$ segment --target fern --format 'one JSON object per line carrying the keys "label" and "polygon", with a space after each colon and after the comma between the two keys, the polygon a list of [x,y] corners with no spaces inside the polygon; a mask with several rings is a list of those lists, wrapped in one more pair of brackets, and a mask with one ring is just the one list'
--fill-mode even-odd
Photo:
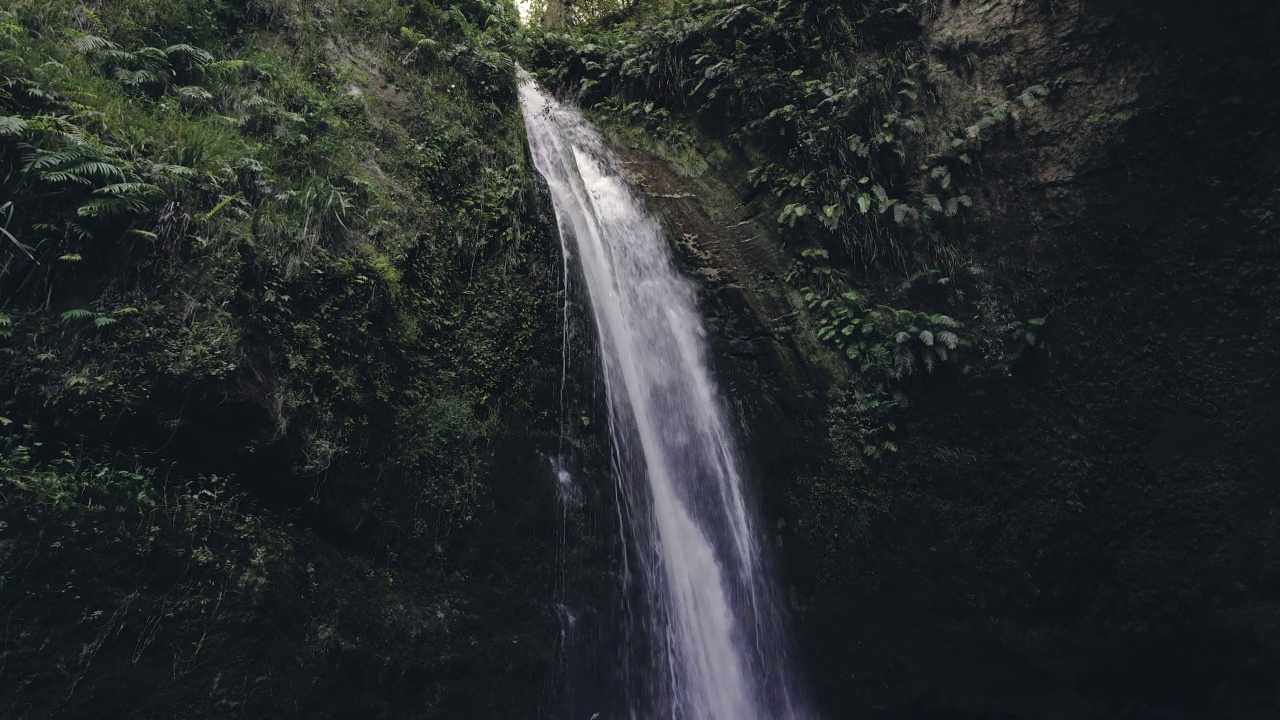
{"label": "fern", "polygon": [[175,58],[183,60],[189,66],[195,68],[203,67],[214,63],[214,58],[212,54],[202,49],[186,44],[176,44],[166,48],[162,51],[167,61],[172,62]]}
{"label": "fern", "polygon": [[162,78],[157,72],[149,69],[129,70],[118,67],[114,73],[114,77],[125,86],[137,88],[149,85],[158,85],[162,83]]}
{"label": "fern", "polygon": [[182,86],[173,89],[172,93],[181,100],[197,104],[211,101],[214,97],[212,93],[202,87],[196,86]]}
{"label": "fern", "polygon": [[895,346],[893,353],[894,371],[895,377],[900,379],[914,374],[916,364],[915,355],[909,344],[901,342]]}
{"label": "fern", "polygon": [[54,101],[55,97],[52,93],[46,90],[37,83],[33,81],[25,79],[9,79],[6,85],[10,90],[11,96],[20,96],[34,103],[48,103]]}
{"label": "fern", "polygon": [[242,195],[241,191],[227,197],[222,200],[202,218],[205,220],[212,219],[215,215],[225,208]]}
{"label": "fern", "polygon": [[66,180],[92,185],[94,180],[108,180],[115,179],[123,181],[125,177],[123,170],[115,165],[101,161],[90,161],[52,171],[41,178],[47,180],[52,176],[57,176]]}
{"label": "fern", "polygon": [[245,61],[236,59],[237,60],[224,60],[213,62],[198,68],[204,76],[209,77],[209,76],[223,78],[229,77],[239,73],[250,65]]}
{"label": "fern", "polygon": [[33,173],[41,182],[49,184],[71,184],[94,185],[101,183],[121,182],[125,180],[125,171],[111,162],[103,150],[84,142],[76,142],[61,150],[34,158],[28,163],[26,170]]}
{"label": "fern", "polygon": [[178,179],[189,178],[197,174],[197,171],[192,168],[180,165],[165,163],[154,163],[148,169],[148,174],[156,178],[171,179]]}
{"label": "fern", "polygon": [[84,309],[74,309],[65,311],[61,315],[61,320],[64,322],[69,322],[73,320],[89,319],[95,316],[94,312]]}
{"label": "fern", "polygon": [[88,144],[76,143],[58,151],[36,158],[29,163],[28,170],[41,170],[55,167],[91,158],[96,158],[97,154],[94,148]]}
{"label": "fern", "polygon": [[123,182],[105,186],[95,189],[94,193],[100,195],[108,195],[120,197],[140,196],[153,195],[162,193],[161,189],[157,186],[152,184],[139,182]]}
{"label": "fern", "polygon": [[93,184],[89,179],[79,176],[73,173],[56,171],[40,174],[40,179],[44,182],[50,184],[76,183],[88,185]]}
{"label": "fern", "polygon": [[0,116],[0,136],[17,136],[22,134],[27,128],[27,121],[18,116]]}
{"label": "fern", "polygon": [[133,53],[133,57],[137,60],[153,63],[156,65],[164,65],[168,64],[169,59],[165,50],[153,47],[143,47]]}
{"label": "fern", "polygon": [[72,42],[72,47],[77,51],[85,54],[111,50],[119,50],[119,45],[107,39],[94,35],[84,35]]}
{"label": "fern", "polygon": [[135,57],[134,53],[120,49],[116,46],[111,48],[101,50],[94,54],[98,59],[107,64],[120,66],[129,65],[135,61]]}
{"label": "fern", "polygon": [[110,217],[141,213],[146,210],[147,204],[140,199],[123,197],[113,197],[92,200],[77,208],[77,216],[91,218]]}

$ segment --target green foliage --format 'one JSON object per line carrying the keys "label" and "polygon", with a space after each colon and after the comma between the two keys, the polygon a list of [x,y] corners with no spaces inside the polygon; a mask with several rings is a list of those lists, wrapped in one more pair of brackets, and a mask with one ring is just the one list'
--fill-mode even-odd
{"label": "green foliage", "polygon": [[[72,427],[90,443],[110,443],[121,418],[155,428],[147,443],[158,448],[194,420],[192,407],[214,407],[231,399],[257,405],[269,419],[255,434],[294,448],[293,471],[298,477],[342,476],[325,487],[339,496],[384,491],[368,478],[423,488],[420,516],[440,521],[433,533],[467,524],[482,500],[488,444],[502,429],[501,414],[524,408],[528,357],[550,308],[546,290],[555,279],[531,252],[530,236],[544,228],[514,101],[515,64],[506,50],[518,27],[507,3],[370,0],[359,2],[208,4],[185,0],[110,0],[88,9],[70,0],[21,0],[0,10],[0,160],[11,170],[0,178],[0,386],[0,414],[21,425],[37,414],[52,427]],[[388,434],[374,429],[389,417],[411,417],[425,432]],[[56,477],[82,479],[59,465]]]}
{"label": "green foliage", "polygon": [[[883,0],[879,2],[818,4],[777,1],[735,4],[702,1],[642,27],[536,36],[536,55],[544,80],[577,93],[583,103],[607,113],[622,112],[663,137],[672,113],[693,118],[704,130],[728,139],[763,160],[750,172],[750,181],[785,204],[778,222],[838,242],[861,263],[902,262],[907,256],[941,240],[923,231],[936,229],[973,202],[957,188],[951,188],[934,210],[926,189],[914,183],[911,169],[927,148],[928,67],[920,61],[922,50],[915,41],[926,3]],[[859,51],[877,40],[888,51],[875,54]]]}
{"label": "green foliage", "polygon": [[[604,118],[639,126],[677,150],[698,135],[711,136],[753,164],[747,175],[757,204],[771,204],[782,240],[800,253],[786,279],[809,330],[845,363],[852,379],[836,404],[846,405],[832,421],[851,445],[860,459],[894,450],[885,436],[892,417],[913,392],[925,392],[934,373],[956,378],[1007,374],[1022,352],[1008,340],[1010,319],[996,290],[969,273],[982,153],[1052,96],[1046,84],[1010,84],[999,97],[976,97],[965,89],[966,107],[941,107],[938,98],[957,94],[966,57],[982,49],[959,37],[930,48],[924,40],[934,2],[891,0],[822,3],[776,0],[742,3],[708,1],[687,3],[643,24],[579,23],[565,32],[530,31],[530,57],[542,80]],[[899,289],[876,281],[893,271],[912,278]]]}
{"label": "green foliage", "polygon": [[932,373],[941,364],[957,360],[968,343],[957,334],[963,324],[944,314],[902,310],[870,303],[865,295],[853,289],[844,275],[829,264],[829,252],[819,249],[804,250],[788,280],[801,286],[800,292],[804,304],[814,318],[816,336],[849,361],[864,382],[886,386],[893,380],[902,380],[920,372]]}
{"label": "green foliage", "polygon": [[36,504],[55,510],[65,510],[78,506],[90,510],[117,507],[121,505],[151,507],[157,506],[155,473],[141,465],[136,458],[125,464],[95,462],[65,446],[52,453],[37,437],[34,425],[27,424],[17,433],[7,432],[13,421],[2,422],[0,441],[0,481],[29,495]]}

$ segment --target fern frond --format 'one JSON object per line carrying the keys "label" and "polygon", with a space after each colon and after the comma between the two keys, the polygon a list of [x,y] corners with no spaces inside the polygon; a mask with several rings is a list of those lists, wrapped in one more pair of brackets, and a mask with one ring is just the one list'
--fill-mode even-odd
{"label": "fern frond", "polygon": [[140,87],[146,85],[160,84],[162,80],[161,76],[155,71],[144,69],[130,71],[122,68],[117,68],[114,75],[117,80],[128,87]]}
{"label": "fern frond", "polygon": [[894,360],[895,376],[900,379],[912,375],[915,370],[915,355],[908,345],[904,344],[899,344],[895,349],[893,354]]}
{"label": "fern frond", "polygon": [[211,101],[214,97],[212,93],[202,87],[196,86],[183,86],[172,89],[173,94],[182,100],[197,103],[201,103]]}
{"label": "fern frond", "polygon": [[116,179],[123,182],[125,176],[123,170],[113,164],[99,160],[90,160],[68,167],[58,168],[59,172],[72,174],[80,178],[105,180]]}
{"label": "fern frond", "polygon": [[134,53],[124,50],[116,48],[104,49],[96,53],[97,57],[102,61],[110,65],[116,65],[121,66],[134,64],[135,60]]}
{"label": "fern frond", "polygon": [[254,95],[244,100],[241,104],[243,108],[250,109],[255,109],[261,107],[268,107],[275,104],[268,98],[258,95]]}
{"label": "fern frond", "polygon": [[77,51],[83,53],[90,53],[103,50],[115,50],[119,48],[119,45],[110,40],[94,35],[84,35],[72,42],[72,47]]}
{"label": "fern frond", "polygon": [[133,53],[134,57],[141,60],[147,60],[157,64],[167,64],[169,59],[165,50],[153,47],[143,47]]}
{"label": "fern frond", "polygon": [[246,61],[242,60],[223,60],[210,63],[199,68],[205,75],[210,75],[223,77],[239,73],[248,65]]}
{"label": "fern frond", "polygon": [[229,205],[243,194],[240,192],[236,192],[235,194],[225,197],[211,210],[204,216],[203,220],[208,220],[212,218],[218,213]]}
{"label": "fern frond", "polygon": [[58,171],[52,171],[40,174],[40,180],[49,184],[74,183],[78,184],[89,185],[93,184],[91,180],[73,173]]}
{"label": "fern frond", "polygon": [[140,213],[146,210],[147,204],[143,201],[135,198],[114,197],[92,200],[77,208],[77,216],[91,218],[108,217]]}
{"label": "fern frond", "polygon": [[120,197],[159,194],[163,191],[157,186],[149,183],[135,182],[125,182],[123,183],[117,183],[101,187],[94,190],[94,194],[115,196]]}
{"label": "fern frond", "polygon": [[27,122],[22,118],[18,116],[0,116],[0,136],[16,136],[20,135],[26,130]]}
{"label": "fern frond", "polygon": [[202,49],[186,44],[174,44],[162,50],[168,61],[172,61],[176,58],[181,58],[187,61],[190,66],[195,67],[201,67],[206,66],[214,62],[214,58],[212,54]]}
{"label": "fern frond", "polygon": [[33,81],[24,79],[10,79],[5,85],[11,89],[10,96],[17,95],[22,96],[31,101],[46,102],[50,102],[55,99],[54,94]]}
{"label": "fern frond", "polygon": [[60,166],[93,158],[98,159],[99,155],[94,147],[85,143],[74,143],[62,149],[33,159],[27,166],[28,171],[50,169]]}
{"label": "fern frond", "polygon": [[184,178],[192,176],[196,174],[195,170],[185,166],[166,163],[155,163],[149,167],[149,174],[160,177]]}
{"label": "fern frond", "polygon": [[94,317],[94,313],[85,309],[73,309],[65,311],[61,315],[61,320],[64,322],[68,322],[72,320],[83,319],[88,319]]}

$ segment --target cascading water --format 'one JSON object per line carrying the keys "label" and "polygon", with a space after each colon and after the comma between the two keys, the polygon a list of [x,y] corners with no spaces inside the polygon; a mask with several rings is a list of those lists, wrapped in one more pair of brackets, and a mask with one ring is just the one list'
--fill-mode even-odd
{"label": "cascading water", "polygon": [[520,96],[535,164],[550,186],[565,256],[581,264],[599,337],[610,411],[610,428],[628,561],[626,576],[632,600],[630,626],[619,654],[619,710],[638,720],[802,720],[808,717],[792,681],[779,609],[738,468],[732,440],[705,358],[704,333],[696,308],[694,288],[676,273],[661,227],[629,188],[602,139],[579,114],[541,92],[529,77],[522,77]]}

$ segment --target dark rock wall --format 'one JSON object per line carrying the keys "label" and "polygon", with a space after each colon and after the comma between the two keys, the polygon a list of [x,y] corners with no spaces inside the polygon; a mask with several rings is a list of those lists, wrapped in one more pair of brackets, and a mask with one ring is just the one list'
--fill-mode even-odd
{"label": "dark rock wall", "polygon": [[1048,315],[1039,347],[1001,380],[940,375],[913,382],[893,435],[899,449],[852,474],[839,462],[840,374],[810,340],[780,278],[788,263],[769,209],[752,203],[740,175],[745,162],[707,140],[698,149],[700,163],[635,134],[619,133],[637,178],[667,215],[683,259],[702,279],[727,389],[738,404],[790,586],[800,642],[830,717],[1273,717],[1279,712],[1280,639],[1277,435],[1280,430],[1280,379],[1274,362],[1280,309],[1277,141],[1270,127],[1277,116],[1277,10],[1263,3],[946,2],[940,3],[925,32],[935,58],[960,68],[938,91],[940,113],[987,88],[1041,81],[1054,89],[1048,102],[1019,112],[1010,133],[989,146],[977,187],[979,215],[966,229],[989,296],[1027,316]]}

